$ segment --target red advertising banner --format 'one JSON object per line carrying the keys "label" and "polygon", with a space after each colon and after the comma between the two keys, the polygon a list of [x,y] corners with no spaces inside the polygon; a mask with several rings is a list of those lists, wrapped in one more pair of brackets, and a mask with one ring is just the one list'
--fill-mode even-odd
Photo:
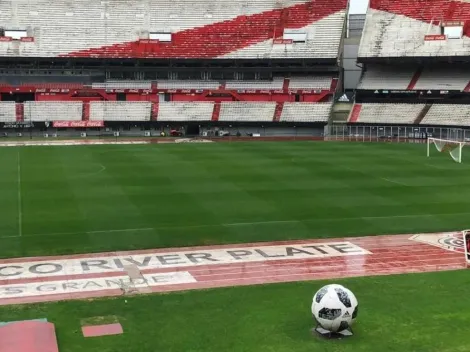
{"label": "red advertising banner", "polygon": [[21,40],[23,42],[34,42],[34,37],[21,37],[20,41]]}
{"label": "red advertising banner", "polygon": [[53,127],[56,128],[97,128],[104,127],[104,121],[53,121]]}
{"label": "red advertising banner", "polygon": [[292,44],[293,42],[293,40],[291,39],[274,39],[273,42],[273,44]]}
{"label": "red advertising banner", "polygon": [[424,40],[427,41],[432,41],[447,40],[446,35],[425,35]]}
{"label": "red advertising banner", "polygon": [[464,21],[446,21],[442,22],[442,27],[455,27],[464,26]]}
{"label": "red advertising banner", "polygon": [[0,42],[7,42],[12,41],[12,37],[0,37]]}

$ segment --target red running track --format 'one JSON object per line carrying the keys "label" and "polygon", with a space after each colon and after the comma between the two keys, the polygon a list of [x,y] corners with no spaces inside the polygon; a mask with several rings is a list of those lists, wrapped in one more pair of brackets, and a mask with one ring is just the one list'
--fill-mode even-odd
{"label": "red running track", "polygon": [[[179,274],[189,276],[189,281],[163,283],[156,286],[144,285],[138,289],[141,293],[179,291],[184,290],[246,285],[312,280],[325,280],[352,277],[427,272],[461,269],[466,268],[465,258],[458,243],[452,251],[435,245],[444,238],[459,239],[460,233],[451,234],[430,234],[435,237],[434,244],[420,243],[410,239],[411,235],[371,236],[354,238],[280,242],[236,245],[237,250],[250,247],[285,246],[320,245],[342,242],[351,243],[370,253],[339,256],[293,259],[227,262],[222,264],[173,266],[165,268],[141,268],[140,273],[148,278],[152,275]],[[28,277],[0,277],[0,305],[123,295],[123,291],[115,287],[91,290],[93,280],[115,279],[123,275],[123,269],[97,273],[81,273],[71,267],[68,271],[64,270],[65,275]],[[42,261],[46,262],[115,257],[155,254],[170,256],[174,253],[189,251],[200,252],[215,250],[232,250],[235,246],[224,245],[204,247],[152,250],[57,257],[22,258],[0,261],[0,274],[2,267]],[[78,279],[90,283],[81,286],[76,283]],[[69,291],[56,288],[62,285],[69,286]]]}

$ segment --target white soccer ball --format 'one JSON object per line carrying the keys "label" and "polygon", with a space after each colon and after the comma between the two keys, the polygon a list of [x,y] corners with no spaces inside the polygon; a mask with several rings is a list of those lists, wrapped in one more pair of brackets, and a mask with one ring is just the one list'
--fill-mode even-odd
{"label": "white soccer ball", "polygon": [[351,327],[357,317],[358,309],[358,302],[354,294],[349,289],[337,284],[332,284],[323,287],[314,295],[311,309],[314,317],[317,322],[322,328],[331,332],[340,332]]}

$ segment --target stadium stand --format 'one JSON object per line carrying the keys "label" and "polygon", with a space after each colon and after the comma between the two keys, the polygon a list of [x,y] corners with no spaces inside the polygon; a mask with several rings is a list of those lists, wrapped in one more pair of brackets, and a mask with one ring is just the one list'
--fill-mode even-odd
{"label": "stadium stand", "polygon": [[159,103],[158,114],[158,121],[186,121],[190,122],[203,121],[210,121],[212,118],[214,106],[214,102],[165,102]]}
{"label": "stadium stand", "polygon": [[152,84],[151,82],[139,81],[108,81],[104,83],[92,83],[92,89],[150,89],[152,88]]}
{"label": "stadium stand", "polygon": [[218,81],[184,80],[159,80],[156,84],[157,87],[161,89],[192,89],[196,90],[211,89],[218,89],[220,85]]}
{"label": "stadium stand", "polygon": [[361,79],[357,89],[365,89],[372,90],[377,89],[404,90],[408,89],[415,90],[439,89],[464,91],[468,86],[470,82],[470,71],[459,68],[424,68],[423,70],[397,67],[391,66],[368,66]]}
{"label": "stadium stand", "polygon": [[110,0],[103,2],[93,0],[57,1],[44,0],[28,1],[5,0],[0,3],[0,21],[5,30],[5,35],[0,42],[0,56],[39,57],[64,56],[74,57],[145,58],[337,58],[339,49],[346,10],[346,0],[289,0],[282,3],[276,0],[263,0],[252,2],[242,0],[189,3],[183,0],[162,0],[157,2],[149,0],[128,1]]}
{"label": "stadium stand", "polygon": [[388,104],[384,103],[363,103],[361,104],[356,104],[351,113],[349,122],[376,124],[413,124],[418,117],[425,106],[425,104],[406,104],[392,103]]}
{"label": "stadium stand", "polygon": [[151,102],[102,102],[92,101],[90,104],[90,120],[109,121],[149,121],[151,117]]}
{"label": "stadium stand", "polygon": [[24,103],[24,119],[27,121],[41,122],[42,121],[62,121],[66,120],[71,121],[77,121],[82,120],[82,112],[83,102],[55,102],[47,101],[29,101]]}
{"label": "stadium stand", "polygon": [[470,71],[466,69],[439,68],[437,69],[424,69],[421,73],[413,89],[419,90],[424,89],[454,90],[463,91],[467,87],[470,82]]}
{"label": "stadium stand", "polygon": [[251,102],[222,102],[221,107],[219,121],[234,122],[244,121],[245,122],[272,122],[275,113],[276,103],[268,102],[263,103]]}
{"label": "stadium stand", "polygon": [[332,103],[318,103],[314,104],[310,103],[289,103],[284,103],[284,104],[280,120],[282,122],[327,122],[331,112],[332,107]]}
{"label": "stadium stand", "polygon": [[[160,80],[152,82],[140,81],[141,82],[127,81],[108,81],[104,83],[92,83],[92,89],[150,89],[154,88],[163,89],[178,89],[183,90],[187,89],[194,90],[214,90],[219,89],[222,85],[227,90],[280,90],[285,88],[285,77],[275,77],[271,80],[242,80],[236,81],[232,80],[228,80],[224,83],[219,81],[213,80]],[[331,88],[333,77],[329,76],[305,76],[303,77],[291,77],[288,81],[290,89],[311,89],[328,90]]]}
{"label": "stadium stand", "polygon": [[228,81],[226,84],[226,89],[253,89],[274,90],[279,90],[283,88],[284,78],[275,78],[271,81]]}
{"label": "stadium stand", "polygon": [[321,89],[326,90],[330,89],[332,82],[332,77],[324,76],[317,76],[319,77],[311,76],[307,76],[303,77],[290,77],[289,89]]}
{"label": "stadium stand", "polygon": [[458,126],[465,126],[470,127],[470,105],[454,104],[433,104],[421,122],[421,124],[426,125],[435,125]]}
{"label": "stadium stand", "polygon": [[15,122],[16,120],[16,106],[15,102],[0,102],[0,122]]}
{"label": "stadium stand", "polygon": [[358,57],[415,57],[458,56],[470,56],[470,27],[464,22],[470,20],[470,3],[462,1],[432,0],[427,1],[405,0],[371,0],[360,45]]}
{"label": "stadium stand", "polygon": [[389,89],[406,90],[414,74],[414,69],[404,69],[395,67],[383,66],[368,66],[366,71],[365,71],[357,88],[362,89],[374,90],[375,89]]}

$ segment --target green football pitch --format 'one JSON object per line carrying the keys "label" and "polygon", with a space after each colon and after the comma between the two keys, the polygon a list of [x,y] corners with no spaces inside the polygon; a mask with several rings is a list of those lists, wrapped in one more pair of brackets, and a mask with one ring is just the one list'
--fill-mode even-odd
{"label": "green football pitch", "polygon": [[82,253],[104,251],[294,239],[459,230],[469,227],[470,209],[470,164],[453,162],[450,156],[437,154],[430,158],[425,157],[425,145],[300,142],[284,143],[222,143],[179,145],[33,147],[0,148],[0,195],[0,257]]}
{"label": "green football pitch", "polygon": [[[435,153],[428,159],[424,144],[289,142],[166,144],[158,145],[0,148],[0,258],[13,257],[248,242],[461,230],[470,227],[470,166],[465,157],[462,164],[455,163],[448,155]],[[465,298],[470,278],[466,271],[337,280],[353,290],[359,298],[361,308],[354,339],[327,342],[313,338],[308,331],[312,324],[309,304],[313,293],[325,282],[311,282],[217,289],[130,297],[127,303],[121,298],[0,307],[0,321],[46,317],[55,323],[61,352],[162,351],[421,351],[469,351],[470,336],[460,331],[470,324]],[[79,331],[82,318],[117,315],[126,333],[119,336],[84,339]]]}

